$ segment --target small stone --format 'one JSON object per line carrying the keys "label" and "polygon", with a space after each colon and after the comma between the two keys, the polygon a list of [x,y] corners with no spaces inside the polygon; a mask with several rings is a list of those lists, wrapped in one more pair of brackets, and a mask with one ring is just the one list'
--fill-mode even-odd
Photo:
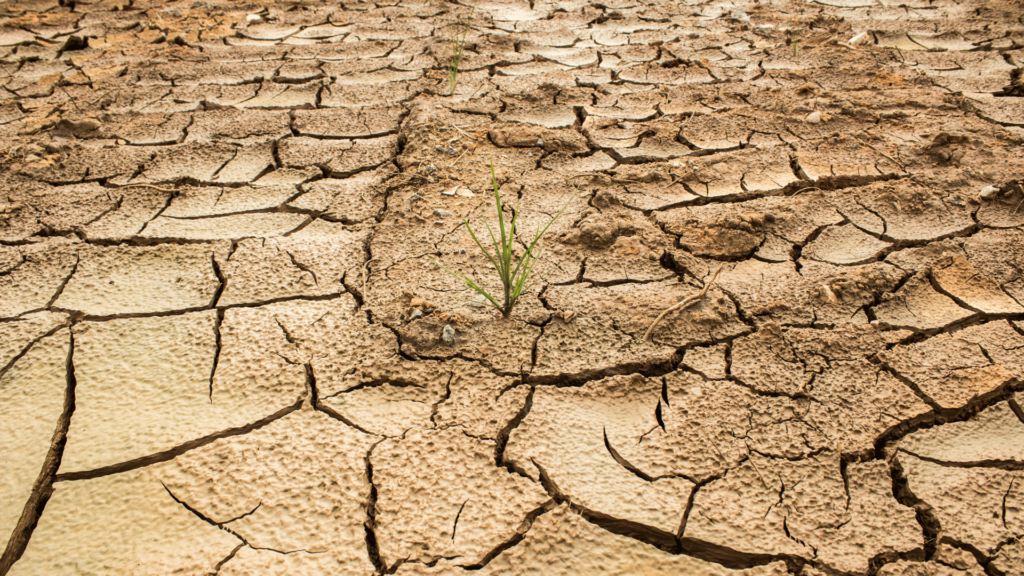
{"label": "small stone", "polygon": [[819,124],[822,120],[822,116],[821,112],[817,111],[813,111],[805,117],[805,121],[809,124]]}
{"label": "small stone", "polygon": [[433,215],[440,218],[448,218],[452,216],[452,213],[449,211],[441,209],[436,209],[433,211]]}
{"label": "small stone", "polygon": [[986,199],[993,199],[999,194],[999,190],[996,186],[989,186],[983,187],[979,193],[979,197]]}
{"label": "small stone", "polygon": [[450,346],[455,346],[455,330],[449,325],[445,325],[442,331],[442,341],[446,344]]}
{"label": "small stone", "polygon": [[256,14],[251,14],[246,17],[247,22],[253,24],[258,23],[262,21],[262,17],[260,15]]}
{"label": "small stone", "polygon": [[424,315],[423,311],[418,309],[415,309],[411,314],[410,319],[413,320],[423,317]]}
{"label": "small stone", "polygon": [[868,42],[869,38],[867,32],[862,32],[855,35],[849,40],[849,44],[854,46],[864,44]]}
{"label": "small stone", "polygon": [[542,138],[538,138],[536,142],[536,146],[541,147],[545,146],[544,145],[544,141]]}
{"label": "small stone", "polygon": [[449,190],[442,190],[441,193],[443,195],[450,196],[454,196],[461,186],[462,185],[457,185]]}
{"label": "small stone", "polygon": [[424,169],[425,172],[431,173],[435,173],[438,171],[437,167],[432,164],[428,164]]}
{"label": "small stone", "polygon": [[[467,188],[462,188],[458,193],[459,197],[471,198],[475,197],[474,193],[470,190]],[[457,185],[456,189],[460,188]]]}

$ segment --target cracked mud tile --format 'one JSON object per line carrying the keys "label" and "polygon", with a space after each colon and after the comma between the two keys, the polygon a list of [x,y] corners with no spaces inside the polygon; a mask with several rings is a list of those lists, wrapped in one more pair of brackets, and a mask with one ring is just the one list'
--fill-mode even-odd
{"label": "cracked mud tile", "polygon": [[358,366],[352,375],[346,378],[347,389],[319,399],[319,403],[365,431],[387,437],[399,437],[413,429],[427,429],[433,427],[432,416],[436,406],[446,399],[447,387],[452,377],[452,370],[439,362],[427,361],[410,361],[397,356],[368,366]]}
{"label": "cracked mud tile", "polygon": [[971,309],[987,314],[1018,314],[1024,312],[1024,308],[1002,291],[995,281],[982,274],[964,257],[958,255],[939,260],[932,266],[932,275],[940,289]]}
{"label": "cracked mud tile", "polygon": [[788,574],[785,563],[779,562],[742,570],[735,570],[710,562],[683,555],[672,555],[640,541],[610,532],[587,521],[567,504],[563,504],[535,519],[522,541],[498,554],[480,570],[471,572],[442,559],[433,567],[411,563],[403,564],[395,574],[399,576],[455,576],[477,573],[483,575],[524,576],[532,574],[595,576],[607,574],[642,574],[656,576],[675,574],[685,574],[689,576],[784,576]]}
{"label": "cracked mud tile", "polygon": [[77,230],[109,212],[117,206],[120,197],[115,192],[95,183],[85,183],[66,186],[50,187],[24,195],[12,195],[12,198],[32,204],[39,212],[38,220],[47,230],[64,231]]}
{"label": "cracked mud tile", "polygon": [[[876,263],[855,267],[839,267],[808,260],[799,272],[793,262],[768,263],[753,259],[725,265],[715,284],[735,299],[745,315],[758,324],[771,321],[781,324],[797,324],[808,325],[816,321],[835,324],[856,321],[866,323],[867,319],[861,311],[863,307],[874,303],[876,296],[894,288],[904,274],[897,268],[886,264]],[[710,279],[710,272],[704,277]]]}
{"label": "cracked mud tile", "polygon": [[1001,365],[990,360],[980,345],[971,342],[972,338],[961,338],[959,333],[942,333],[918,343],[899,345],[879,354],[879,359],[894,370],[899,376],[910,382],[935,404],[947,410],[956,410],[997,394],[1015,379],[1014,374]]}
{"label": "cracked mud tile", "polygon": [[1021,567],[1024,566],[1024,541],[1019,539],[1014,542],[1004,545],[988,565],[998,573],[1008,576],[1020,576],[1024,571]]}
{"label": "cracked mud tile", "polygon": [[[599,283],[646,282],[669,279],[675,273],[659,264],[670,240],[658,227],[638,212],[624,208],[615,196],[599,192],[593,199],[594,208],[581,209],[576,206],[573,214],[563,214],[570,226],[561,225],[550,230],[555,239],[545,257],[554,267],[555,276],[544,276],[551,283],[564,282],[576,277],[568,272],[579,270],[585,260],[583,281]],[[523,241],[527,243],[533,238],[523,237]],[[559,208],[553,207],[555,214]]]}
{"label": "cracked mud tile", "polygon": [[403,562],[429,562],[443,558],[452,559],[456,565],[472,565],[480,563],[490,551],[515,537],[529,514],[551,500],[541,486],[494,464],[495,442],[474,439],[457,428],[439,431],[412,431],[404,439],[386,439],[371,452],[370,459],[377,489],[376,530],[382,561],[391,569]]}
{"label": "cracked mud tile", "polygon": [[975,466],[998,463],[1024,463],[1024,426],[1009,402],[1001,402],[983,410],[969,420],[961,422],[951,422],[932,428],[916,431],[902,438],[898,443],[899,449],[929,461],[955,465],[970,465]]}
{"label": "cracked mud tile", "polygon": [[339,298],[323,301],[304,301],[298,300],[267,305],[260,308],[270,314],[297,349],[290,361],[299,364],[308,364],[312,367],[319,397],[328,397],[347,390],[356,385],[351,376],[359,366],[371,366],[396,356],[398,352],[398,342],[393,332],[380,324],[371,324],[352,296],[343,293]]}
{"label": "cracked mud tile", "polygon": [[632,164],[671,160],[691,155],[693,151],[687,146],[679,142],[676,137],[678,132],[678,128],[670,123],[654,123],[647,126],[645,131],[638,139],[637,145],[626,147],[614,147],[609,150],[611,156],[621,163]]}
{"label": "cracked mud tile", "polygon": [[394,165],[389,163],[375,170],[363,172],[345,179],[337,179],[331,178],[318,180],[302,186],[303,193],[287,204],[296,209],[321,211],[326,218],[347,223],[361,222],[375,217],[385,209],[386,182],[395,172]]}
{"label": "cracked mud tile", "polygon": [[1016,230],[997,230],[985,229],[965,240],[963,247],[970,261],[980,273],[994,280],[1007,293],[1019,303],[1024,302],[1024,247],[1024,231]]}
{"label": "cracked mud tile", "polygon": [[[541,334],[541,328],[514,318],[501,319],[495,314],[474,314],[467,318],[445,319],[436,313],[414,320],[398,328],[403,352],[414,357],[440,359],[459,357],[479,361],[498,373],[517,375],[529,370],[534,343]],[[454,328],[454,343],[443,341],[443,331],[446,325]]]}
{"label": "cracked mud tile", "polygon": [[[900,242],[916,242],[936,240],[965,232],[975,225],[970,209],[953,195],[944,196],[912,180],[899,180],[894,182],[881,182],[862,187],[831,193],[830,200],[834,202],[837,210],[852,220],[855,225],[868,231],[883,234],[886,239]],[[883,230],[877,227],[880,218],[883,223]]]}
{"label": "cracked mud tile", "polygon": [[729,367],[727,356],[729,348],[729,344],[719,344],[710,346],[690,348],[685,351],[680,367],[686,367],[697,372],[707,379],[716,380],[723,380],[727,378]]}
{"label": "cracked mud tile", "polygon": [[243,109],[286,109],[315,108],[317,103],[317,97],[322,88],[321,82],[293,85],[264,82],[260,87],[255,97],[235,104],[236,107]]}
{"label": "cracked mud tile", "polygon": [[695,483],[684,478],[671,475],[654,479],[625,460],[616,450],[634,447],[645,434],[659,426],[656,415],[662,388],[660,379],[632,375],[611,377],[576,388],[539,386],[534,393],[531,409],[521,424],[511,432],[504,457],[514,468],[535,479],[549,483],[561,494],[590,513],[633,534],[664,543],[673,542]]}
{"label": "cracked mud tile", "polygon": [[111,146],[104,141],[105,145],[99,146],[87,141],[85,145],[75,144],[61,151],[63,158],[57,163],[48,158],[43,158],[34,162],[25,162],[19,165],[12,166],[12,170],[31,178],[55,184],[77,182],[87,178],[92,179],[106,179],[110,182],[118,183],[128,178],[142,165],[152,158],[157,147],[121,146]]}
{"label": "cracked mud tile", "polygon": [[828,226],[812,241],[805,246],[801,253],[801,256],[837,265],[850,265],[865,264],[878,259],[891,245],[868,234],[853,225]]}
{"label": "cracked mud tile", "polygon": [[11,538],[34,489],[55,438],[59,421],[64,410],[70,342],[70,333],[66,330],[59,331],[36,342],[0,377],[0,459],[5,464],[0,486],[0,541],[5,547]]}
{"label": "cracked mud tile", "polygon": [[748,257],[756,252],[757,256],[774,261],[790,260],[790,252],[795,244],[802,244],[820,227],[842,222],[842,217],[820,197],[809,195],[794,199],[787,197],[770,197],[739,203],[678,208],[655,213],[654,218],[666,231],[679,237],[679,247],[697,256],[729,260]]}
{"label": "cracked mud tile", "polygon": [[901,560],[882,565],[877,572],[878,576],[982,576],[986,574],[985,570],[979,565],[974,557],[970,557],[955,563],[941,563],[937,561],[921,562],[916,562]]}
{"label": "cracked mud tile", "polygon": [[120,202],[117,208],[85,226],[82,230],[84,237],[90,240],[101,240],[124,241],[131,239],[141,231],[168,203],[172,193],[167,190],[158,190],[148,187],[128,187],[119,189]]}
{"label": "cracked mud tile", "polygon": [[492,439],[497,439],[506,431],[506,427],[519,415],[527,400],[530,388],[517,384],[517,378],[496,375],[477,363],[455,360],[450,362],[453,368],[451,379],[448,383],[448,397],[437,406],[434,421],[437,428],[460,427],[473,437]]}
{"label": "cracked mud tile", "polygon": [[[904,168],[882,155],[884,153],[891,157],[898,155],[892,146],[877,142],[872,143],[873,149],[851,135],[838,134],[821,140],[797,142],[797,151],[792,154],[801,176],[816,183],[829,181],[833,178],[847,178],[872,180],[882,176],[904,174]],[[881,154],[877,150],[888,150]]]}
{"label": "cracked mud tile", "polygon": [[13,576],[27,576],[39,574],[69,574],[77,572],[137,574],[154,576],[171,573],[192,575],[209,574],[243,542],[237,537],[209,523],[175,500],[161,482],[158,466],[95,479],[57,483],[22,558],[13,567],[9,574]]}
{"label": "cracked mud tile", "polygon": [[253,213],[218,216],[205,218],[183,219],[160,216],[151,221],[139,235],[144,238],[167,240],[197,240],[204,241],[249,238],[266,238],[280,236],[297,229],[304,223],[309,221],[309,216],[302,214],[275,212],[271,213]]}
{"label": "cracked mud tile", "polygon": [[1024,535],[1024,490],[1020,471],[1014,471],[982,467],[961,468],[929,462],[902,452],[896,456],[910,493],[925,504],[939,524],[938,541],[969,546],[990,557],[1006,541]]}
{"label": "cracked mud tile", "polygon": [[188,129],[188,136],[185,140],[186,143],[199,142],[224,142],[245,145],[261,144],[267,141],[276,140],[291,134],[289,114],[285,111],[245,110],[224,108],[193,113],[192,122]]}
{"label": "cracked mud tile", "polygon": [[[838,461],[832,460],[828,472],[820,469],[805,474],[786,494],[782,505],[792,510],[786,526],[792,537],[807,543],[816,549],[816,560],[843,572],[866,573],[877,559],[924,558],[924,539],[913,509],[898,502],[893,495],[892,482],[888,466],[882,460],[850,464],[847,469],[848,492],[831,493],[824,499],[839,512],[839,518],[830,518],[828,513],[821,514],[813,508],[822,504],[819,486],[830,483],[842,485],[842,479],[837,477]],[[839,525],[834,525],[834,520],[842,520]]]}
{"label": "cracked mud tile", "polygon": [[355,279],[365,258],[364,247],[369,231],[348,231],[341,225],[318,220],[291,236],[284,238],[250,239],[240,241],[236,248],[226,260],[219,263],[226,287],[217,302],[217,306],[229,306],[246,303],[257,303],[298,296],[315,297],[339,294],[346,290],[341,281],[347,275]]}
{"label": "cracked mud tile", "polygon": [[13,362],[23,355],[36,341],[60,328],[69,325],[69,317],[64,314],[44,311],[24,315],[12,321],[2,323],[3,331],[0,335],[0,373],[9,368]]}
{"label": "cracked mud tile", "polygon": [[[564,314],[578,313],[581,319],[587,320],[587,327],[579,329],[590,339],[601,337],[598,327],[609,318],[614,326],[606,336],[611,339],[622,338],[623,333],[638,340],[633,343],[622,342],[628,348],[642,345],[639,340],[653,321],[665,310],[686,297],[698,293],[701,288],[673,281],[634,284],[633,283],[602,287],[583,284],[568,286],[550,286],[543,295],[548,304]],[[733,303],[722,291],[712,287],[705,299],[681,310],[670,313],[652,332],[652,342],[660,346],[684,347],[696,344],[705,344],[739,335],[751,329],[741,320]],[[587,354],[602,354],[602,348],[580,347]],[[598,361],[603,364],[613,361],[609,359]],[[558,333],[571,329],[572,323]]]}
{"label": "cracked mud tile", "polygon": [[378,438],[359,432],[315,410],[300,410],[245,435],[220,439],[208,445],[185,453],[160,467],[159,477],[170,493],[200,515],[243,539],[249,547],[226,562],[221,571],[228,574],[267,573],[316,574],[318,569],[332,573],[371,574],[375,571],[367,550],[364,523],[371,490],[365,456]]}
{"label": "cracked mud tile", "polygon": [[198,308],[212,305],[219,283],[213,267],[213,252],[227,246],[190,244],[186,245],[163,245],[146,247],[122,245],[111,247],[90,246],[79,248],[79,262],[75,273],[54,304],[55,308],[77,311],[94,316],[111,316],[125,314],[154,313]]}
{"label": "cracked mud tile", "polygon": [[932,409],[916,396],[910,388],[885,371],[864,359],[851,361],[832,361],[831,368],[815,378],[812,389],[808,394],[812,402],[804,420],[811,428],[825,435],[836,449],[845,455],[862,455],[871,454],[878,439],[902,424],[913,424],[928,417]]}
{"label": "cracked mud tile", "polygon": [[680,180],[700,197],[721,199],[736,198],[755,193],[778,191],[798,181],[792,170],[787,149],[780,146],[761,149],[749,149],[726,152],[706,158],[696,158],[683,160],[674,160],[669,164],[681,165],[678,170],[686,175]]}
{"label": "cracked mud tile", "polygon": [[234,157],[219,170],[213,179],[215,183],[234,184],[246,184],[251,182],[261,175],[274,167],[275,163],[273,155],[276,143],[272,141],[258,143],[244,146],[238,149]]}
{"label": "cracked mud tile", "polygon": [[733,342],[731,354],[731,372],[741,382],[759,392],[772,394],[797,395],[808,391],[807,385],[819,374],[828,369],[832,361],[851,361],[867,358],[886,349],[887,345],[898,343],[911,335],[911,331],[883,331],[874,325],[849,324],[837,325],[831,330],[803,328],[783,328],[774,323],[765,323],[756,333],[739,338]]}
{"label": "cracked mud tile", "polygon": [[187,179],[203,182],[210,182],[218,171],[235,156],[238,147],[223,143],[193,143],[170,146],[157,152],[154,158],[140,175],[131,180],[128,184],[156,184]]}
{"label": "cracked mud tile", "polygon": [[923,556],[923,538],[913,509],[899,504],[893,496],[887,466],[879,461],[851,465],[849,496],[845,488],[838,453],[824,452],[802,461],[773,460],[754,455],[747,462],[700,490],[695,498],[683,537],[684,546],[705,550],[722,558],[734,558],[783,555],[816,559],[841,572],[865,573],[876,556],[904,557]]}
{"label": "cracked mud tile", "polygon": [[398,136],[385,136],[380,138],[371,138],[355,140],[322,140],[306,137],[295,137],[282,140],[279,145],[279,152],[281,160],[286,166],[301,167],[317,165],[325,169],[334,177],[346,177],[361,171],[374,168],[394,158],[398,150]]}
{"label": "cracked mud tile", "polygon": [[744,387],[728,381],[710,381],[689,372],[678,371],[665,376],[665,396],[659,406],[660,426],[647,431],[637,443],[616,446],[616,450],[624,459],[658,477],[682,476],[698,481],[705,481],[723,475],[746,460],[751,449],[763,455],[790,458],[805,457],[827,446],[829,440],[801,420],[808,410],[808,402],[784,398],[760,396]]}
{"label": "cracked mud tile", "polygon": [[955,333],[955,337],[980,346],[984,353],[992,362],[1001,366],[1013,374],[1019,379],[1024,379],[1024,337],[1018,332],[1006,321],[996,321],[970,327]]}
{"label": "cracked mud tile", "polygon": [[0,278],[0,318],[12,318],[31,311],[45,309],[60,292],[74,272],[79,261],[78,251],[80,247],[77,243],[61,238],[52,238],[33,244],[0,248],[0,253],[17,263],[7,270]]}
{"label": "cracked mud tile", "polygon": [[61,465],[60,474],[82,473],[157,458],[212,434],[246,426],[260,420],[295,408],[305,393],[306,371],[300,366],[291,366],[275,351],[289,347],[282,330],[266,318],[251,310],[230,310],[219,327],[214,310],[176,316],[81,323],[75,327],[76,404]]}
{"label": "cracked mud tile", "polygon": [[556,380],[579,380],[643,370],[655,370],[669,366],[676,360],[675,349],[656,342],[648,342],[619,330],[613,321],[581,316],[569,322],[557,317],[546,325],[536,345],[536,360],[529,379],[535,382],[548,382]]}
{"label": "cracked mud tile", "polygon": [[399,122],[403,109],[397,106],[377,106],[373,107],[321,109],[317,110],[299,110],[295,112],[295,128],[300,136],[310,136],[322,138],[358,138],[377,137],[396,132],[399,128]]}
{"label": "cracked mud tile", "polygon": [[174,218],[197,218],[276,208],[296,193],[294,187],[283,185],[275,186],[244,186],[237,188],[205,187],[193,187],[189,186],[180,188],[166,209],[161,212],[161,217]]}
{"label": "cracked mud tile", "polygon": [[113,117],[107,122],[103,123],[97,131],[95,136],[106,139],[120,139],[137,146],[147,146],[177,144],[185,136],[185,132],[192,119],[190,113],[166,114],[144,114],[133,113]]}

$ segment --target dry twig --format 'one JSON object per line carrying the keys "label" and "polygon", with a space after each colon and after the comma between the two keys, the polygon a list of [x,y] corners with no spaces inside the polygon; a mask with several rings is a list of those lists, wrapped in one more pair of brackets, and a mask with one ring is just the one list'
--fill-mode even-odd
{"label": "dry twig", "polygon": [[699,292],[684,299],[662,312],[653,322],[644,334],[643,340],[649,341],[652,332],[655,327],[666,315],[675,310],[684,308],[702,299],[715,281],[721,270],[724,264],[720,264],[713,274],[711,278]]}

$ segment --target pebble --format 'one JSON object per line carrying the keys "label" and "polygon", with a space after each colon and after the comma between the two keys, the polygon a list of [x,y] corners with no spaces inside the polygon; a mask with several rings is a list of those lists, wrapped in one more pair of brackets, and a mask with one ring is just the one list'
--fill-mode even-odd
{"label": "pebble", "polygon": [[455,332],[454,328],[450,325],[445,325],[442,331],[442,338],[443,342],[449,346],[454,347],[455,343]]}
{"label": "pebble", "polygon": [[999,194],[999,190],[997,187],[989,185],[981,189],[979,196],[984,199],[990,199],[994,198]]}
{"label": "pebble", "polygon": [[812,124],[817,124],[822,121],[822,117],[821,112],[817,111],[813,111],[805,117],[805,122]]}
{"label": "pebble", "polygon": [[248,23],[258,23],[262,21],[262,17],[260,15],[256,14],[250,14],[248,15],[247,15],[246,19]]}
{"label": "pebble", "polygon": [[866,43],[868,40],[868,36],[867,32],[862,32],[855,35],[850,39],[848,43],[855,46]]}
{"label": "pebble", "polygon": [[452,216],[452,213],[449,211],[441,209],[436,209],[433,211],[433,215],[440,218],[448,218]]}
{"label": "pebble", "polygon": [[418,309],[414,309],[410,316],[410,320],[414,320],[423,317],[424,315],[423,311]]}
{"label": "pebble", "polygon": [[443,195],[450,196],[454,196],[459,189],[461,185],[456,185],[456,186],[452,188],[449,190],[442,190],[441,193]]}

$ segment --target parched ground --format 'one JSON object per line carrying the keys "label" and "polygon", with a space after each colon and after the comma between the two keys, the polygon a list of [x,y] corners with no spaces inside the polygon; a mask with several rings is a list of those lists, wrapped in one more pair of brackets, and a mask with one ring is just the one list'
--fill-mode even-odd
{"label": "parched ground", "polygon": [[[104,0],[25,0],[0,7],[0,575],[428,575],[1007,576],[1024,574],[1024,410],[1024,217],[1024,5],[1015,0],[481,1],[476,7],[456,93],[447,96],[448,21],[471,6],[418,0],[373,3]],[[548,233],[537,282],[506,321],[431,261],[465,272],[496,291],[495,275],[459,222],[495,221],[488,163],[493,161],[508,214],[520,206],[520,241],[568,204]],[[706,298],[658,323],[649,342],[641,338],[658,313],[710,284]]]}

